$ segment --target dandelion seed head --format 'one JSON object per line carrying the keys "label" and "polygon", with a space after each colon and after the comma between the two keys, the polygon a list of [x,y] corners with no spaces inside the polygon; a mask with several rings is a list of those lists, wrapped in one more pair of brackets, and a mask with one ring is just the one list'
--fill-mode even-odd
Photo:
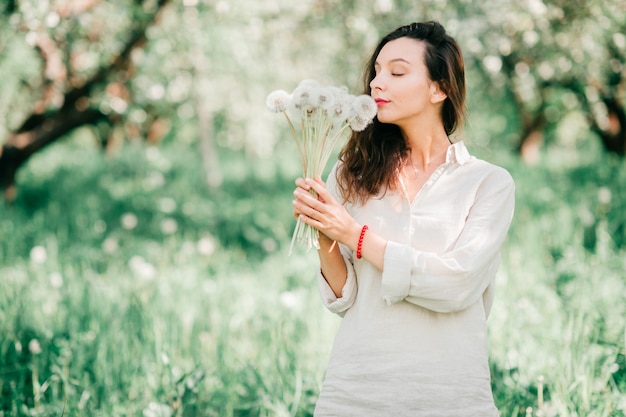
{"label": "dandelion seed head", "polygon": [[36,246],[31,249],[30,253],[30,257],[31,261],[32,262],[36,264],[42,264],[46,262],[47,258],[47,253],[46,249],[42,246]]}
{"label": "dandelion seed head", "polygon": [[322,87],[321,86],[320,84],[317,80],[313,79],[303,79],[298,85],[298,87],[306,87],[314,89],[318,89]]}
{"label": "dandelion seed head", "polygon": [[356,97],[355,98],[352,105],[353,112],[360,117],[365,120],[372,120],[376,116],[377,112],[377,107],[376,103],[372,97],[368,95],[361,95]]}
{"label": "dandelion seed head", "polygon": [[330,87],[320,88],[319,97],[319,104],[322,109],[328,112],[332,109],[336,101],[339,94],[338,89]]}
{"label": "dandelion seed head", "polygon": [[368,120],[363,118],[359,115],[354,115],[352,116],[351,116],[348,122],[352,130],[357,131],[362,131],[370,124],[371,120]]}
{"label": "dandelion seed head", "polygon": [[340,122],[345,122],[349,118],[351,106],[350,101],[350,97],[346,94],[342,94],[337,97],[335,102],[331,109],[330,114],[335,124],[340,124]]}
{"label": "dandelion seed head", "polygon": [[272,92],[267,96],[266,103],[267,106],[270,111],[277,113],[283,112],[287,110],[287,106],[291,98],[290,94],[283,90],[277,90]]}
{"label": "dandelion seed head", "polygon": [[294,98],[293,93],[290,99],[290,101],[286,103],[286,113],[293,123],[297,123],[301,121],[304,116],[306,115],[306,111],[303,111],[303,107],[301,103]]}
{"label": "dandelion seed head", "polygon": [[300,84],[292,93],[292,101],[295,108],[302,112],[308,112],[309,110],[313,110],[319,107],[320,103],[320,88],[313,85],[306,84],[304,85]]}

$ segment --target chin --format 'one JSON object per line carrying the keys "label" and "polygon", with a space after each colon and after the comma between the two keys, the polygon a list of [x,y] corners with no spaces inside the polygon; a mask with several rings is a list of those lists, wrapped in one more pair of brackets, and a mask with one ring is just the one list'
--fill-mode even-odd
{"label": "chin", "polygon": [[395,121],[395,119],[389,118],[384,118],[378,117],[378,121],[383,124],[396,124]]}
{"label": "chin", "polygon": [[377,117],[378,122],[388,124],[393,122],[393,119],[387,116],[378,113],[376,117]]}

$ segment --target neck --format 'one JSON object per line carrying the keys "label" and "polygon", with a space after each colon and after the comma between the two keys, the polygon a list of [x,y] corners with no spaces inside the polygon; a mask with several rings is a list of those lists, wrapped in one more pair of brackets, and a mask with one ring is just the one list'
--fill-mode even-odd
{"label": "neck", "polygon": [[447,151],[451,143],[448,137],[443,130],[435,134],[424,134],[424,131],[418,136],[409,137],[405,135],[405,139],[410,150],[407,163],[411,165],[416,169],[420,171],[425,171],[434,164],[438,165],[444,162]]}

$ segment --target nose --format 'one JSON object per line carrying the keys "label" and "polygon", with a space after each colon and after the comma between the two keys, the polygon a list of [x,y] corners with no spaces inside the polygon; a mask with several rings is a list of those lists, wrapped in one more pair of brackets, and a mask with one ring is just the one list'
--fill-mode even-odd
{"label": "nose", "polygon": [[371,80],[369,85],[371,90],[383,90],[383,84],[380,76],[380,72],[379,74],[375,75],[373,79]]}

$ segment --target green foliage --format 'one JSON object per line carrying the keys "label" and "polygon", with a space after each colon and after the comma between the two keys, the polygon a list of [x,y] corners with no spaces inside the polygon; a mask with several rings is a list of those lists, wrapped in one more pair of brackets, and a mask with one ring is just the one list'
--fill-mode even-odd
{"label": "green foliage", "polygon": [[[542,416],[624,416],[626,412],[625,246],[626,168],[621,159],[605,157],[590,136],[581,97],[558,88],[538,88],[556,80],[615,79],[625,66],[616,58],[607,58],[608,47],[624,48],[623,7],[619,1],[576,3],[561,2],[524,4],[503,0],[483,4],[464,1],[432,1],[417,5],[412,1],[321,0],[313,2],[188,0],[171,4],[147,34],[148,43],[133,55],[133,71],[120,72],[96,89],[89,104],[123,119],[125,132],[101,127],[73,132],[62,145],[39,152],[18,175],[19,193],[16,202],[0,206],[0,397],[0,416],[311,416],[338,320],[320,306],[315,285],[317,264],[314,253],[286,254],[293,225],[290,201],[294,178],[300,173],[295,150],[282,126],[262,105],[269,90],[292,88],[304,77],[360,88],[360,67],[381,34],[411,20],[440,19],[459,40],[466,54],[471,114],[466,138],[474,152],[511,169],[517,184],[517,212],[504,253],[490,326],[494,394],[503,416],[522,416],[543,397]],[[45,86],[69,87],[64,79],[53,81],[42,72],[45,66],[33,43],[38,32],[58,42],[59,54],[77,84],[115,56],[138,22],[144,22],[156,2],[96,1],[93,8],[61,17],[60,2],[26,0],[0,5],[0,143],[31,114]],[[526,166],[505,150],[516,146],[523,123],[521,109],[535,111],[542,107],[549,124],[541,165]],[[224,179],[220,187],[207,187],[199,141],[203,133],[213,140]],[[169,119],[171,128],[159,147],[136,143],[146,137],[130,129],[159,117]],[[112,137],[111,153],[101,153],[99,135]],[[596,87],[585,90],[591,102],[598,104]],[[51,99],[48,110],[63,103]],[[117,82],[126,88],[106,90]]]}
{"label": "green foliage", "polygon": [[[295,410],[313,402],[322,369],[309,344],[312,335],[321,333],[305,317],[321,313],[315,298],[305,296],[302,281],[312,284],[315,268],[294,258],[286,262],[283,247],[289,243],[288,230],[292,225],[289,195],[295,173],[282,174],[293,167],[264,159],[253,165],[226,150],[223,156],[229,174],[220,192],[211,192],[204,183],[198,153],[180,146],[159,148],[128,145],[120,155],[106,159],[92,143],[75,140],[67,148],[41,153],[24,173],[26,184],[14,205],[2,207],[2,234],[13,237],[0,245],[1,313],[0,382],[4,412],[14,415],[30,415],[26,407],[46,415],[86,415],[126,415],[142,409],[157,412],[164,403],[181,415],[306,415]],[[60,162],[70,155],[73,163]]]}
{"label": "green foliage", "polygon": [[[38,155],[21,174],[23,186],[14,204],[0,207],[0,264],[0,414],[20,416],[109,416],[113,415],[232,416],[311,416],[338,319],[323,309],[316,291],[316,256],[299,250],[286,256],[292,228],[290,194],[299,169],[289,146],[271,158],[245,158],[223,147],[219,152],[226,179],[220,192],[205,186],[200,158],[194,146],[177,140],[158,148],[129,143],[115,155],[103,156],[88,135],[78,135],[61,147],[54,147]],[[626,175],[626,167],[616,159],[610,166],[592,158],[585,164],[528,167],[507,155],[491,151],[491,158],[510,168],[517,185],[517,210],[499,274],[496,302],[490,318],[491,364],[496,402],[504,416],[524,416],[526,407],[538,408],[539,388],[543,395],[543,415],[623,416],[626,387],[624,329],[626,283],[623,276],[625,254],[612,225],[624,220],[619,210],[625,202],[615,180]],[[593,246],[584,242],[593,223],[595,238]]]}
{"label": "green foliage", "polygon": [[[150,125],[155,118],[194,122],[199,113],[220,114],[229,130],[228,147],[267,155],[274,150],[281,132],[264,114],[263,101],[268,92],[280,88],[290,90],[303,78],[313,78],[359,91],[362,66],[381,34],[410,21],[440,19],[461,44],[467,64],[469,97],[488,97],[472,107],[488,117],[506,110],[507,144],[512,147],[519,141],[521,120],[537,113],[546,113],[548,139],[574,115],[580,118],[603,120],[606,110],[600,100],[608,91],[623,102],[624,46],[623,2],[618,0],[586,2],[579,7],[565,1],[520,3],[508,0],[485,3],[434,0],[418,5],[406,0],[368,2],[363,0],[299,2],[284,0],[268,2],[190,0],[168,4],[157,23],[147,31],[147,44],[132,55],[132,68],[115,74],[95,89],[89,104],[124,122],[125,137],[143,137],[130,127]],[[50,2],[25,0],[6,7],[10,15],[0,15],[0,75],[4,81],[0,94],[0,144],[34,111],[38,100],[53,110],[62,104],[61,92],[79,84],[117,56],[137,26],[150,17],[156,2],[97,1],[83,10]],[[501,122],[480,126],[482,139],[487,146],[500,144]],[[41,56],[36,45],[48,39],[54,43],[54,58]],[[46,97],[44,86],[54,83],[53,98]],[[111,131],[95,129],[104,143]],[[585,126],[574,134],[589,139]],[[582,84],[574,89],[573,79]],[[54,66],[65,65],[64,72]]]}

